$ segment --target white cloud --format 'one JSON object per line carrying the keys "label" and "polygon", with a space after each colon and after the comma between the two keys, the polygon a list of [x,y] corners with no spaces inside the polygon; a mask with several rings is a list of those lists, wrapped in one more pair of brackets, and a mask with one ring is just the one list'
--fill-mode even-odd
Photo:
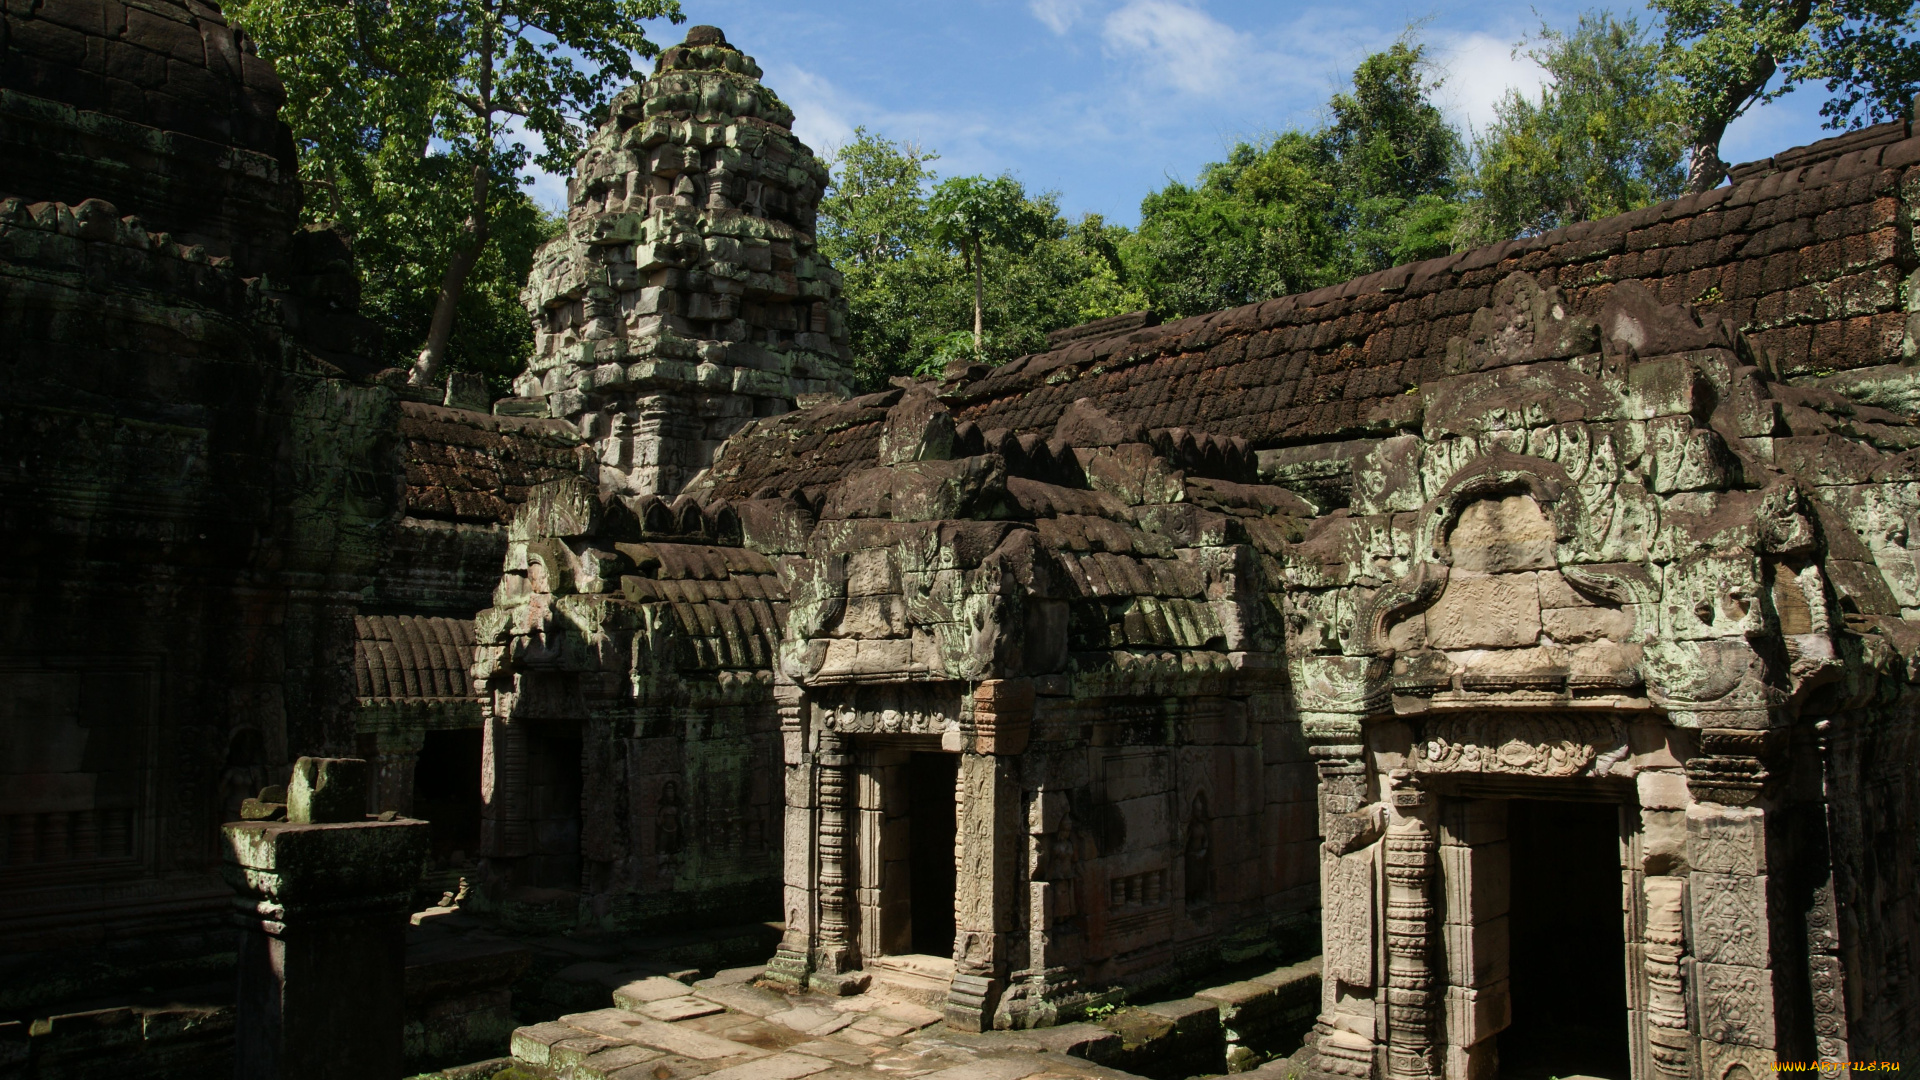
{"label": "white cloud", "polygon": [[793,130],[799,138],[817,153],[825,154],[853,140],[855,128],[868,119],[869,107],[843,91],[824,76],[793,65],[781,64],[768,72],[764,82],[774,88],[794,112]]}
{"label": "white cloud", "polygon": [[1479,31],[1460,35],[1438,36],[1433,53],[1435,64],[1445,79],[1437,97],[1449,120],[1464,131],[1484,131],[1495,118],[1495,106],[1511,88],[1535,98],[1547,80],[1546,71],[1522,52],[1516,55],[1513,40]]}
{"label": "white cloud", "polygon": [[1110,53],[1133,58],[1149,78],[1190,94],[1209,95],[1229,89],[1236,81],[1235,72],[1246,53],[1240,34],[1195,7],[1172,0],[1132,0],[1106,16],[1101,35]]}
{"label": "white cloud", "polygon": [[1088,5],[1087,0],[1029,0],[1028,8],[1035,18],[1044,24],[1057,35],[1065,35],[1079,19]]}

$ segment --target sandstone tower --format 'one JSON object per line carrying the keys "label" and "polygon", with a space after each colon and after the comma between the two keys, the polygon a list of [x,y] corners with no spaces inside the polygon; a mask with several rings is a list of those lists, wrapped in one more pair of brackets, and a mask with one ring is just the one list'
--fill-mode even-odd
{"label": "sandstone tower", "polygon": [[826,166],[791,133],[792,111],[759,81],[760,68],[714,28],[701,26],[659,58],[655,76],[618,94],[570,179],[566,234],[541,248],[523,298],[536,325],[536,352],[501,411],[567,418],[596,446],[600,489],[619,494],[674,494],[709,461],[717,445],[752,417],[778,415],[801,403],[845,396],[846,332],[840,277],[814,250],[815,213],[827,179]]}

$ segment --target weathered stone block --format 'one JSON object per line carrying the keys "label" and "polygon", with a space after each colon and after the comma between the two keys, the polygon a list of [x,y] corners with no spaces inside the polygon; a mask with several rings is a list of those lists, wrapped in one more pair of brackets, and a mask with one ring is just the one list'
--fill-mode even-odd
{"label": "weathered stone block", "polygon": [[1480,987],[1451,986],[1446,989],[1445,1013],[1447,1042],[1457,1046],[1472,1046],[1504,1030],[1511,1022],[1511,998],[1509,985],[1503,980],[1492,985]]}
{"label": "weathered stone block", "polygon": [[1442,926],[1448,980],[1456,987],[1485,987],[1490,981],[1504,978],[1510,957],[1510,936],[1508,916],[1500,915],[1475,923],[1463,923],[1450,920]]}
{"label": "weathered stone block", "polygon": [[1426,613],[1426,638],[1431,647],[1443,649],[1498,648],[1534,645],[1538,641],[1542,623],[1533,573],[1516,573],[1479,577],[1456,574],[1450,577],[1444,594]]}
{"label": "weathered stone block", "polygon": [[366,760],[351,758],[322,758],[302,757],[295,762],[287,791],[288,821],[297,824],[311,824],[364,820],[369,804],[369,772]]}
{"label": "weathered stone block", "polygon": [[1461,513],[1448,538],[1449,549],[1455,570],[1488,573],[1554,568],[1556,535],[1552,526],[1533,499],[1523,495],[1514,495],[1499,499],[1483,499],[1469,504]]}
{"label": "weathered stone block", "polygon": [[1450,924],[1482,923],[1507,913],[1510,900],[1512,875],[1507,844],[1502,840],[1473,847],[1443,845],[1439,850],[1446,900],[1445,921]]}

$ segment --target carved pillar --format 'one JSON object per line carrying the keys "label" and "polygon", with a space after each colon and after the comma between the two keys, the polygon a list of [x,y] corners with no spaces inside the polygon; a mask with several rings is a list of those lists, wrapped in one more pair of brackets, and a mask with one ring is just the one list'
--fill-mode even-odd
{"label": "carved pillar", "polygon": [[1686,889],[1687,935],[1695,961],[1690,970],[1696,1054],[1694,1075],[1721,1077],[1738,1064],[1755,1076],[1771,1071],[1780,1035],[1780,1000],[1772,957],[1777,906],[1770,898],[1768,810],[1756,805],[1727,805],[1722,799],[1755,800],[1760,781],[1729,785],[1728,776],[1765,777],[1757,753],[1741,755],[1728,752],[1743,747],[1760,748],[1762,732],[1738,732],[1739,740],[1726,740],[1707,730],[1701,740],[1707,767],[1698,770],[1688,762],[1689,786],[1696,801],[1687,808],[1689,874]]}
{"label": "carved pillar", "polygon": [[814,874],[816,829],[815,760],[807,748],[807,701],[800,686],[777,681],[774,690],[775,707],[780,721],[784,773],[783,902],[784,927],[782,940],[767,969],[766,978],[796,991],[804,988],[808,979],[814,927]]}
{"label": "carved pillar", "polygon": [[490,858],[510,858],[527,855],[532,847],[528,819],[527,762],[528,742],[524,725],[505,719],[494,709],[489,709],[483,729],[483,756],[481,781],[482,815],[481,855]]}
{"label": "carved pillar", "polygon": [[991,1027],[1000,994],[1006,989],[1009,934],[1013,932],[1014,891],[1024,832],[1018,819],[1019,794],[1008,759],[998,755],[963,753],[956,794],[960,801],[956,907],[955,973],[944,1010],[949,1024],[978,1032]]}
{"label": "carved pillar", "polygon": [[1686,878],[1654,875],[1644,878],[1645,916],[1643,963],[1647,989],[1646,1010],[1648,1053],[1657,1076],[1682,1080],[1690,1075],[1691,1043],[1683,963],[1685,944],[1683,917]]}
{"label": "carved pillar", "polygon": [[1077,903],[1080,837],[1073,831],[1067,791],[1042,789],[1026,794],[1026,902],[1023,922],[1026,934],[1025,968],[1012,972],[1010,985],[996,1009],[995,1027],[1020,1029],[1052,1026],[1059,1018],[1057,1000],[1081,988],[1076,973],[1083,961],[1079,932],[1073,920],[1078,913]]}
{"label": "carved pillar", "polygon": [[1435,969],[1433,943],[1437,912],[1430,890],[1437,862],[1438,836],[1426,819],[1430,797],[1405,777],[1392,795],[1394,817],[1386,831],[1383,855],[1387,894],[1386,916],[1388,1056],[1387,1075],[1395,1080],[1431,1080],[1439,1076],[1439,1018],[1443,981]]}
{"label": "carved pillar", "polygon": [[[1324,840],[1321,857],[1322,926],[1325,973],[1322,984],[1322,1006],[1314,1031],[1317,1070],[1333,1076],[1371,1077],[1376,1041],[1372,1002],[1366,998],[1376,992],[1375,949],[1375,842],[1379,836],[1379,807],[1370,805],[1368,771],[1363,759],[1363,731],[1360,716],[1340,713],[1304,713],[1302,730],[1317,766],[1320,832]],[[1342,1004],[1344,994],[1359,1000],[1364,1012]]]}
{"label": "carved pillar", "polygon": [[819,831],[818,852],[818,931],[809,980],[815,986],[843,995],[864,991],[868,977],[858,971],[859,956],[850,939],[848,871],[847,804],[850,757],[839,734],[821,731],[816,762]]}
{"label": "carved pillar", "polygon": [[1815,725],[1822,783],[1820,865],[1814,871],[1820,876],[1807,915],[1808,968],[1816,1055],[1819,1062],[1836,1065],[1851,1060],[1846,1011],[1846,975],[1842,959],[1832,860],[1831,816],[1833,803],[1830,745],[1831,720],[1822,720]]}

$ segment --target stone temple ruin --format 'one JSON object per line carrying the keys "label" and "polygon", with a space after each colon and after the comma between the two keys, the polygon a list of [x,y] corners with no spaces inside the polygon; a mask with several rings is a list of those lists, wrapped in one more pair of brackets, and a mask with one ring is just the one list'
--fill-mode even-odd
{"label": "stone temple ruin", "polygon": [[[375,367],[345,241],[295,224],[299,195],[272,69],[205,3],[64,1],[6,13],[0,86],[0,320],[4,320],[8,665],[0,695],[0,1071],[145,1052],[143,1075],[206,1075],[232,1057],[233,1014],[126,1005],[155,983],[233,978],[221,824],[257,810],[301,756],[366,758],[368,813],[424,818],[425,896],[468,881],[461,917],[566,942],[773,919],[761,985],[829,1001],[889,984],[935,1004],[949,1028],[1036,1030],[1320,954],[1316,1018],[1286,1068],[1305,1076],[1479,1079],[1508,1074],[1747,1080],[1783,1061],[1897,1061],[1920,1047],[1916,708],[1920,708],[1920,346],[1911,316],[1920,138],[1898,121],[1740,166],[1728,187],[1615,217],[1166,326],[1136,315],[1057,332],[1051,351],[852,397],[839,278],[811,247],[825,173],[748,57],[702,26],[615,101],[571,179],[567,233],[543,249],[525,296],[538,344],[506,400],[457,379],[430,400]],[[530,1008],[497,941],[485,962],[407,960],[407,1038],[489,1058]],[[557,1069],[566,1038],[655,1057],[577,1018],[525,1028],[513,1051],[530,1068]],[[1203,992],[1211,1032],[1245,1040],[1241,997]]]}

